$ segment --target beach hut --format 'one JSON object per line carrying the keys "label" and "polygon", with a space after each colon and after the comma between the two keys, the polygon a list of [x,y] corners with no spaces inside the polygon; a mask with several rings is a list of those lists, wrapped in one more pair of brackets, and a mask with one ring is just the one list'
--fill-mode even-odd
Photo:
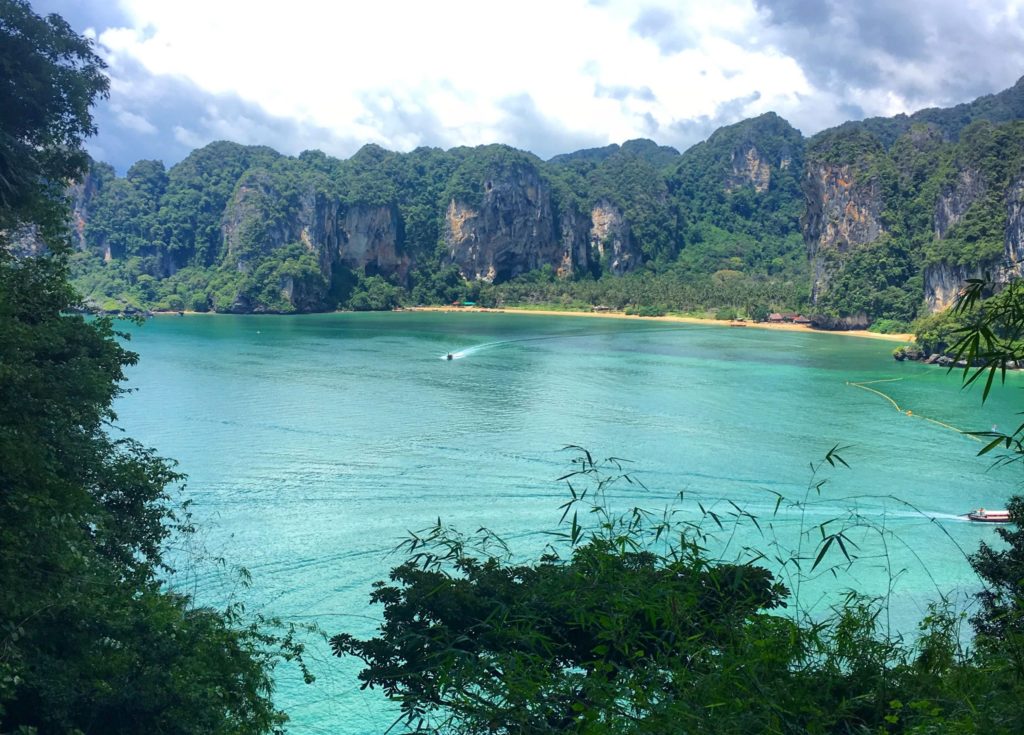
{"label": "beach hut", "polygon": [[767,321],[771,323],[780,323],[784,321],[782,313],[774,312],[769,315]]}

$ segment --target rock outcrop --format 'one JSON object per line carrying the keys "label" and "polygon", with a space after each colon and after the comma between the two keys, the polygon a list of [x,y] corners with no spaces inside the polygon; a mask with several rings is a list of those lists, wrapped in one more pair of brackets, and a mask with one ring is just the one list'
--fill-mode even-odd
{"label": "rock outcrop", "polygon": [[452,198],[445,213],[444,241],[450,261],[456,265],[466,279],[490,282],[507,280],[525,272],[548,265],[565,274],[587,263],[576,260],[581,254],[577,225],[564,219],[556,223],[550,188],[534,167],[520,164],[494,171],[479,183],[482,193],[479,206]]}
{"label": "rock outcrop", "polygon": [[[282,197],[271,175],[264,171],[249,171],[238,186],[225,211],[222,221],[224,248],[223,265],[248,273],[264,258],[285,246],[298,243],[316,258],[325,282],[331,282],[335,268],[340,265],[367,275],[383,275],[404,282],[409,268],[409,258],[400,252],[400,218],[395,207],[359,204],[345,205],[336,198],[311,189],[301,193],[296,208],[281,212]],[[289,277],[284,277],[280,285],[283,296],[299,310],[315,309],[323,294],[312,293]],[[238,303],[235,310],[249,310],[248,304]]]}
{"label": "rock outcrop", "polygon": [[[933,219],[933,232],[936,240],[945,239],[952,228],[960,222],[973,204],[985,195],[987,188],[983,176],[974,168],[965,168],[957,174],[955,182],[940,193],[936,201]],[[953,303],[968,279],[984,277],[986,268],[983,264],[953,264],[941,262],[927,265],[924,270],[925,301],[930,311],[935,312],[946,309]]]}
{"label": "rock outcrop", "polygon": [[969,168],[959,172],[955,184],[939,195],[935,208],[933,229],[937,239],[945,238],[950,229],[959,222],[973,203],[985,195],[986,189],[985,181],[979,172]]}
{"label": "rock outcrop", "polygon": [[409,258],[399,252],[399,215],[395,206],[381,206],[356,204],[346,207],[337,240],[336,260],[351,269],[360,271],[366,275],[396,276],[400,282],[404,282],[409,266]]}
{"label": "rock outcrop", "polygon": [[560,216],[560,236],[562,247],[562,259],[556,273],[561,277],[569,277],[577,272],[591,268],[594,258],[591,246],[590,228],[587,218],[573,208],[566,208]]}
{"label": "rock outcrop", "polygon": [[926,267],[924,271],[924,278],[925,300],[931,312],[940,311],[950,307],[969,279],[982,278],[986,275],[981,266],[952,265],[945,263],[938,263]]}
{"label": "rock outcrop", "polygon": [[257,260],[277,248],[296,240],[295,223],[291,218],[275,215],[282,198],[270,173],[264,170],[248,171],[238,184],[224,211],[221,225],[224,247],[224,258],[241,271],[248,272]]}
{"label": "rock outcrop", "polygon": [[1020,175],[1012,183],[1007,193],[1007,221],[1005,233],[1004,248],[1005,259],[1003,264],[1004,278],[1008,280],[1024,276],[1024,175]]}
{"label": "rock outcrop", "polygon": [[[932,313],[948,308],[965,286],[968,279],[988,279],[998,287],[1024,275],[1024,176],[1019,176],[1011,184],[1006,193],[1006,221],[1002,255],[988,262],[968,264],[931,263],[924,270],[925,301]],[[959,222],[972,204],[986,194],[986,184],[976,172],[965,170],[958,175],[956,185],[940,195],[936,206],[934,231],[936,239],[944,239],[951,228]]]}
{"label": "rock outcrop", "polygon": [[[772,168],[769,162],[763,158],[757,147],[752,143],[748,142],[733,151],[731,158],[731,174],[727,180],[725,187],[726,191],[731,192],[743,186],[752,186],[757,193],[767,192],[771,184]],[[789,164],[789,159],[784,157],[779,162],[780,168],[787,168]]]}
{"label": "rock outcrop", "polygon": [[877,181],[865,177],[850,164],[837,164],[822,162],[807,162],[804,180],[806,210],[802,221],[804,238],[810,258],[812,283],[811,300],[815,305],[827,289],[831,278],[841,265],[842,255],[857,247],[877,240],[885,232],[880,218],[883,207],[881,191]]}
{"label": "rock outcrop", "polygon": [[[415,266],[417,299],[451,299],[455,268],[469,281],[499,282],[541,267],[566,277],[583,272],[623,276],[648,261],[660,267],[681,258],[680,274],[701,281],[716,272],[743,271],[753,285],[763,278],[796,284],[810,274],[813,307],[837,327],[863,326],[865,319],[913,320],[924,297],[934,310],[948,305],[969,278],[986,274],[1005,281],[1024,274],[1024,78],[1013,89],[954,108],[846,123],[808,138],[772,112],[719,129],[683,153],[642,140],[565,154],[546,161],[501,144],[393,153],[370,144],[346,161],[308,150],[293,159],[263,147],[214,142],[166,170],[158,161],[138,161],[122,179],[103,163],[70,193],[75,202],[74,243],[87,251],[83,271],[99,273],[109,296],[159,304],[184,303],[228,309],[233,287],[250,294],[253,308],[281,309],[309,298],[319,282],[326,298],[317,308],[330,308],[381,285],[350,278],[343,269],[409,286],[408,272]],[[151,289],[141,275],[164,279],[186,266],[206,275]],[[800,261],[800,230],[810,265]],[[120,264],[107,270],[103,259]]]}
{"label": "rock outcrop", "polygon": [[836,316],[816,314],[811,316],[810,320],[813,327],[820,329],[836,331],[842,331],[864,329],[870,325],[871,321],[863,311],[852,315]]}
{"label": "rock outcrop", "polygon": [[[83,251],[87,249],[85,231],[93,200],[101,188],[102,179],[89,170],[82,180],[71,185],[68,189],[68,197],[71,203],[71,227],[72,245],[76,250]],[[112,256],[108,247],[105,251],[105,260],[109,262]]]}
{"label": "rock outcrop", "polygon": [[618,208],[603,200],[591,209],[590,239],[592,251],[602,264],[603,268],[616,275],[621,275],[634,269],[641,261],[641,254],[634,244],[628,223]]}

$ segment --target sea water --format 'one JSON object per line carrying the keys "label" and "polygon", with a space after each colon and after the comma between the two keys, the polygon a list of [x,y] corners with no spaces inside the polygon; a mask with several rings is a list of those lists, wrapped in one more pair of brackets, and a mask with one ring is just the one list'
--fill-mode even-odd
{"label": "sea water", "polygon": [[[160,316],[130,330],[141,362],[129,371],[130,393],[118,400],[119,424],[132,436],[179,461],[198,534],[171,550],[179,571],[170,583],[194,594],[201,605],[244,601],[247,611],[318,626],[326,633],[372,634],[381,612],[368,603],[371,585],[402,559],[393,551],[409,532],[442,521],[470,533],[484,526],[499,534],[523,560],[548,543],[569,491],[555,479],[571,470],[572,445],[631,461],[624,467],[643,484],[619,483],[608,495],[614,510],[675,508],[678,518],[703,530],[711,553],[726,559],[748,558],[754,548],[781,558],[801,553],[807,571],[823,535],[844,529],[856,560],[849,566],[836,548],[809,579],[784,578],[799,595],[792,608],[823,615],[842,589],[889,596],[887,624],[909,634],[940,593],[965,604],[978,585],[964,556],[994,536],[992,527],[965,522],[959,515],[978,506],[999,507],[1020,487],[1021,469],[975,456],[982,443],[962,431],[1016,428],[1024,405],[1021,376],[1011,375],[986,403],[945,369],[892,360],[892,343],[832,335],[623,320],[507,314],[416,312],[285,316]],[[383,733],[396,714],[377,691],[360,691],[357,661],[335,659],[315,639],[308,656],[318,681],[306,686],[290,665],[278,668],[276,701],[292,716],[291,733]],[[846,465],[821,462],[835,446]],[[239,584],[238,566],[252,574],[251,586]]]}

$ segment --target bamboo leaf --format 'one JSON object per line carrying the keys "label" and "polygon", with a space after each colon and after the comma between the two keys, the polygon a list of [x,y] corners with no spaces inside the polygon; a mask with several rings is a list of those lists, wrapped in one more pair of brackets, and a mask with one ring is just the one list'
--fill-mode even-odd
{"label": "bamboo leaf", "polygon": [[828,550],[831,546],[835,537],[833,536],[828,536],[822,546],[811,568],[812,573],[816,567],[818,567]]}

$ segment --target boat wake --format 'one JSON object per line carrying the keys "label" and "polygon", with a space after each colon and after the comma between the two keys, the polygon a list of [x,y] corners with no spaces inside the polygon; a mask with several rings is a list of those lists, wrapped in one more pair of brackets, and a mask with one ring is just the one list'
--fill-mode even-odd
{"label": "boat wake", "polygon": [[[442,360],[449,360],[462,359],[490,349],[506,345],[528,342],[558,340],[602,336],[608,336],[614,334],[610,332],[586,332],[584,333],[575,333],[548,335],[496,341],[473,346],[457,351],[450,352],[440,356]],[[643,333],[674,331],[683,331],[686,327],[667,327],[669,328],[642,329]]]}
{"label": "boat wake", "polygon": [[925,513],[924,515],[931,519],[939,520],[960,521],[966,522],[968,519],[966,514],[938,513]]}
{"label": "boat wake", "polygon": [[440,356],[440,359],[445,360],[454,360],[466,358],[483,350],[498,345],[504,344],[506,342],[496,342],[470,347],[465,349],[444,354]]}

